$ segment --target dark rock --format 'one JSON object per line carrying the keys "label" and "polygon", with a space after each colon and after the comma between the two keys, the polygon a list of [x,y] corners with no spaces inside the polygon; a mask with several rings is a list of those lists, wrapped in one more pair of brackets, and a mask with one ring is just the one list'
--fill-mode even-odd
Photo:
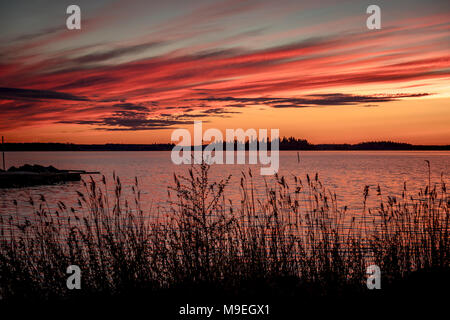
{"label": "dark rock", "polygon": [[8,169],[8,172],[25,172],[44,173],[56,173],[61,171],[52,166],[44,167],[46,166],[25,164],[26,165],[21,166],[17,168],[13,166]]}
{"label": "dark rock", "polygon": [[40,165],[34,165],[26,164],[22,166],[18,167],[11,166],[6,172],[0,172],[0,188],[27,187],[37,185],[45,185],[61,183],[72,181],[79,181],[81,178],[80,172],[71,172],[67,170],[59,170],[52,166],[47,167]]}

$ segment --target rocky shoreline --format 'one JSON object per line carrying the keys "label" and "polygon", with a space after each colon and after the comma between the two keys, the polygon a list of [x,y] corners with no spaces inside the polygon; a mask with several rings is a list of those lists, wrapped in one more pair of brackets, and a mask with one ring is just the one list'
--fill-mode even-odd
{"label": "rocky shoreline", "polygon": [[47,167],[39,165],[31,165],[27,164],[17,168],[13,166],[6,171],[0,170],[0,188],[16,188],[33,186],[38,185],[48,185],[62,183],[72,181],[81,181],[81,174],[96,174],[99,172],[88,172],[81,170],[59,170],[52,166]]}

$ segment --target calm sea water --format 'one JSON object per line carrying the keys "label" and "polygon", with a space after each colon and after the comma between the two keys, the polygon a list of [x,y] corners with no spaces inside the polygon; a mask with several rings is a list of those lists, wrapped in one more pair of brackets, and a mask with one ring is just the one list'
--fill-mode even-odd
{"label": "calm sea water", "polygon": [[[450,151],[429,152],[413,151],[304,151],[300,153],[300,162],[297,161],[297,151],[281,151],[279,175],[291,176],[296,175],[304,179],[307,173],[313,175],[317,172],[322,182],[331,190],[336,192],[339,205],[348,207],[356,211],[362,206],[364,185],[375,187],[379,184],[385,193],[400,194],[405,181],[410,191],[416,191],[428,183],[428,171],[425,160],[429,160],[431,164],[433,182],[439,182],[442,172],[447,183],[450,165]],[[172,164],[169,152],[9,152],[6,156],[7,167],[28,164],[52,165],[59,169],[79,169],[91,171],[100,171],[111,183],[113,172],[121,178],[125,196],[131,196],[131,186],[134,182],[134,178],[138,177],[142,192],[143,210],[157,207],[165,208],[167,199],[167,187],[173,183],[173,173],[186,174],[190,166]],[[75,206],[77,199],[76,190],[82,191],[84,186],[79,182],[58,185],[33,187],[16,189],[0,189],[0,214],[15,212],[14,199],[18,201],[19,214],[24,215],[31,214],[32,210],[28,202],[30,196],[36,199],[43,194],[50,206],[56,208],[57,201],[62,201],[68,206]],[[241,171],[247,172],[249,167],[253,172],[254,182],[260,193],[264,193],[264,179],[270,184],[274,177],[259,175],[259,165],[213,165],[211,169],[212,178],[217,179],[232,174],[230,184],[227,190],[227,195],[235,199],[239,199],[239,187]]]}

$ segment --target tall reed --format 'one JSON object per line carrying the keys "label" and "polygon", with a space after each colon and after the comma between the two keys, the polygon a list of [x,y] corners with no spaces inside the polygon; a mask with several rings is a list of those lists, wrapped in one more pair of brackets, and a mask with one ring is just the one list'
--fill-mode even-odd
{"label": "tall reed", "polygon": [[[354,212],[338,204],[336,195],[323,186],[317,174],[313,177],[275,177],[273,182],[266,184],[264,196],[257,196],[251,171],[242,173],[240,183],[240,203],[234,203],[225,195],[231,177],[216,181],[210,181],[208,164],[191,167],[187,176],[174,175],[174,181],[168,192],[168,210],[155,209],[145,213],[141,208],[141,193],[137,178],[132,188],[133,198],[130,202],[123,194],[120,178],[113,175],[114,193],[112,198],[108,195],[106,177],[99,182],[90,179],[83,182],[83,191],[78,191],[78,207],[72,208],[59,201],[57,210],[50,210],[44,195],[37,201],[29,199],[35,214],[30,218],[18,214],[0,218],[0,295],[4,300],[25,299],[56,299],[79,295],[113,296],[139,292],[155,292],[166,289],[211,285],[224,290],[241,291],[248,287],[261,285],[281,291],[293,286],[298,290],[317,295],[341,294],[347,292],[357,293],[365,290],[366,268],[369,264],[377,264],[386,276],[384,285],[406,277],[412,272],[423,270],[448,270],[450,249],[449,230],[449,200],[443,176],[438,184],[432,185],[430,181],[417,195],[410,195],[405,185],[401,198],[385,195],[379,187],[372,191],[367,187],[363,191],[363,212]],[[82,271],[82,291],[71,291],[66,288],[66,268],[70,265],[79,265]],[[366,202],[372,192],[379,202],[378,208],[367,208]],[[14,200],[19,213],[19,204]]]}

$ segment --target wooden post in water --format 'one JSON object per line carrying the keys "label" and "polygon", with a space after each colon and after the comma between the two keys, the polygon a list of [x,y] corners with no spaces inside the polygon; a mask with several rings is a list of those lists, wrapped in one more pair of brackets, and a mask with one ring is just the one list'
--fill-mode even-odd
{"label": "wooden post in water", "polygon": [[4,138],[2,135],[2,152],[3,166],[3,170],[6,171],[5,164],[5,159],[4,144]]}

